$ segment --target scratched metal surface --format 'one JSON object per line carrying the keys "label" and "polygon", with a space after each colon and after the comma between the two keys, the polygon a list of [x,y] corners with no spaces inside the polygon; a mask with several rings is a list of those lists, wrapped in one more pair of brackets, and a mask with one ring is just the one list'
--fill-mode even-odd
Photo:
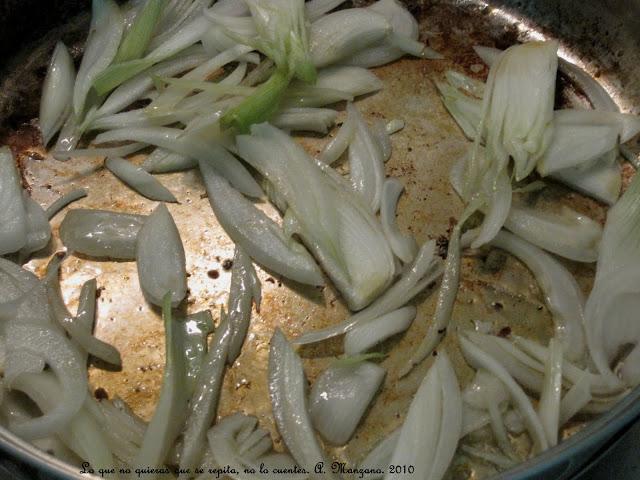
{"label": "scratched metal surface", "polygon": [[[519,40],[543,37],[553,22],[536,30],[505,8],[493,8],[478,2],[458,1],[450,2],[413,2],[413,10],[422,23],[421,38],[446,56],[444,61],[405,59],[374,70],[384,82],[384,90],[357,102],[367,118],[404,119],[406,128],[393,136],[393,155],[386,168],[387,175],[397,176],[407,188],[400,202],[398,220],[401,229],[413,232],[419,242],[446,237],[463,206],[447,182],[450,167],[469,145],[441,103],[431,80],[442,78],[445,69],[452,68],[483,79],[488,72],[471,48],[475,43],[505,47]],[[135,263],[103,261],[72,256],[63,263],[62,280],[64,295],[73,312],[82,282],[95,276],[100,290],[96,336],[118,347],[124,359],[121,372],[90,368],[91,388],[103,388],[110,397],[120,396],[145,418],[150,418],[158,397],[164,359],[164,334],[158,312],[145,302],[140,292]],[[226,374],[219,411],[221,417],[237,411],[256,415],[280,445],[272,417],[266,382],[269,341],[274,328],[279,326],[290,337],[340,321],[348,312],[332,287],[304,288],[259,269],[263,287],[262,309],[253,315],[250,331],[241,356]],[[45,205],[74,188],[85,187],[90,195],[69,208],[96,208],[148,214],[156,204],[132,192],[101,167],[103,158],[76,159],[66,163],[55,162],[42,148],[32,124],[23,122],[31,116],[6,109],[0,98],[0,111],[5,111],[4,138],[17,152],[25,183],[36,200]],[[547,342],[553,323],[534,280],[522,264],[509,257],[499,272],[488,271],[482,257],[464,258],[461,288],[454,312],[453,324],[461,329],[473,328],[475,322],[486,322],[495,333],[509,327],[511,332]],[[168,206],[178,226],[186,249],[189,295],[182,308],[189,312],[210,308],[215,315],[226,300],[230,279],[229,264],[234,248],[212,213],[199,175],[194,171],[158,177],[176,195],[180,204]],[[418,317],[407,333],[382,345],[388,356],[381,364],[389,371],[383,387],[348,447],[327,447],[332,456],[351,462],[359,460],[380,438],[400,425],[410,400],[431,361],[424,362],[408,377],[399,381],[397,373],[410,351],[419,344],[433,313],[435,294],[427,291],[413,302],[418,308]],[[594,202],[554,184],[535,200],[541,206],[567,204],[603,222],[605,209]],[[340,353],[341,342],[335,341],[319,346],[305,347],[301,352],[310,382]],[[605,83],[625,110],[632,110],[634,95],[622,96],[621,87],[630,88],[627,79],[617,76],[616,68],[594,67],[592,62],[584,64]],[[469,381],[473,372],[464,364],[453,332],[443,344],[454,360],[462,385]],[[32,260],[26,267],[41,275],[50,254],[62,248],[57,233],[64,211],[53,220],[54,239],[49,251]],[[566,262],[587,293],[593,273],[592,267]],[[562,81],[559,103],[586,104],[581,94]],[[585,55],[598,53],[597,46],[577,50],[563,44],[562,54],[582,63]],[[452,468],[452,478],[482,477],[483,469],[472,471],[464,461]],[[327,139],[300,138],[311,154],[317,153]],[[33,70],[43,62],[49,45],[31,53]],[[275,219],[277,213],[266,205],[260,206]],[[73,36],[73,27],[65,35]]]}

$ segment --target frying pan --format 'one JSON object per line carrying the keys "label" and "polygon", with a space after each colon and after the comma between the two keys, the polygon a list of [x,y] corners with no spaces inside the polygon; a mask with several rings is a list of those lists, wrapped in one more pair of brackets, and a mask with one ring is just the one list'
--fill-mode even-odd
{"label": "frying pan", "polygon": [[[450,166],[465,150],[467,142],[442,106],[432,82],[451,67],[482,79],[488,72],[470,47],[481,44],[504,48],[518,41],[554,37],[561,41],[560,54],[586,70],[606,88],[623,112],[640,113],[640,1],[636,0],[494,0],[421,0],[405,2],[421,24],[421,38],[447,57],[437,61],[405,59],[374,70],[385,83],[384,91],[357,102],[368,118],[405,119],[407,127],[393,138],[394,153],[386,172],[401,179],[407,188],[399,207],[399,226],[412,232],[419,241],[446,237],[463,207],[447,182]],[[88,26],[88,0],[4,0],[0,5],[0,141],[11,146],[19,162],[24,184],[36,200],[46,205],[71,189],[83,186],[90,195],[72,206],[149,213],[154,204],[128,190],[102,168],[103,158],[89,158],[60,163],[49,157],[40,142],[36,121],[41,85],[54,43],[62,38],[78,60]],[[96,336],[113,344],[123,353],[124,367],[118,372],[90,366],[91,387],[126,400],[138,414],[149,419],[157,400],[164,361],[164,333],[157,313],[144,302],[138,286],[135,264],[70,257],[62,267],[63,294],[73,312],[82,282],[96,276],[100,290]],[[332,286],[319,289],[299,286],[260,269],[264,301],[260,312],[255,312],[242,355],[226,375],[219,410],[221,417],[240,410],[258,417],[262,425],[271,431],[277,448],[282,446],[271,417],[266,381],[268,343],[274,328],[279,325],[289,337],[339,321],[347,312]],[[454,326],[469,329],[480,320],[496,331],[508,327],[512,332],[546,342],[553,326],[532,275],[512,258],[502,258],[497,269],[482,257],[463,259],[463,278],[454,314]],[[214,312],[226,301],[233,245],[213,217],[197,171],[160,177],[181,202],[170,206],[186,247],[190,292],[184,309],[190,312],[209,307]],[[387,341],[382,348],[389,354],[383,365],[389,370],[384,386],[348,447],[327,448],[333,457],[357,461],[383,436],[399,426],[413,394],[431,363],[427,361],[402,381],[397,377],[406,353],[418,345],[434,310],[434,296],[431,290],[415,299],[419,315],[406,335]],[[608,412],[589,422],[579,419],[562,432],[567,439],[558,446],[498,476],[505,479],[572,478],[640,416],[640,390],[635,390]],[[77,467],[64,464],[0,428],[0,449],[30,472],[27,476],[66,479],[88,478]],[[606,210],[599,204],[553,183],[533,200],[543,209],[565,204],[603,223]],[[310,382],[341,352],[338,341],[301,349]],[[563,76],[558,77],[558,104],[588,107],[588,99]],[[56,235],[63,214],[52,220],[54,239],[48,250],[37,255],[25,266],[40,276],[50,255],[62,247]],[[463,385],[470,380],[474,372],[464,364],[453,333],[444,341]],[[566,263],[586,293],[592,284],[593,266]],[[325,140],[307,136],[300,140],[311,154],[318,152]],[[470,469],[463,462],[453,467],[453,478],[466,478]],[[259,206],[275,218],[277,213],[266,205]],[[633,172],[629,166],[624,166],[625,182]]]}

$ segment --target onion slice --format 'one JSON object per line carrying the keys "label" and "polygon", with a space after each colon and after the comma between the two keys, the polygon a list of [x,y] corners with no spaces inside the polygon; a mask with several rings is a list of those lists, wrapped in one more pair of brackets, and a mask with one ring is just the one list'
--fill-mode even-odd
{"label": "onion slice", "polygon": [[11,151],[9,147],[2,147],[0,150],[0,204],[3,206],[0,213],[0,255],[16,252],[25,245],[27,238],[27,211],[24,203],[20,177]]}
{"label": "onion slice", "polygon": [[562,368],[563,360],[562,345],[553,337],[549,343],[548,351],[549,355],[545,363],[545,378],[538,408],[539,416],[548,440],[549,446],[555,446],[558,442],[559,418],[561,405],[562,383]]}
{"label": "onion slice", "polygon": [[185,298],[187,291],[185,256],[184,249],[180,235],[175,223],[165,204],[160,204],[144,222],[137,236],[136,243],[136,260],[140,286],[147,300],[158,306],[162,306],[165,293],[171,292],[171,306],[176,306]]}
{"label": "onion slice", "polygon": [[404,188],[401,182],[394,178],[389,178],[383,183],[380,210],[380,217],[383,230],[393,252],[403,263],[410,263],[418,252],[418,247],[415,238],[411,235],[401,233],[396,222],[396,213],[398,200]]}
{"label": "onion slice", "polygon": [[145,221],[146,216],[100,210],[80,209],[73,209],[66,214],[60,226],[60,237],[67,250],[98,258],[110,258],[122,260],[135,260],[136,242],[137,236]]}
{"label": "onion slice", "polygon": [[69,51],[62,42],[58,42],[55,47],[43,86],[40,105],[39,120],[43,141],[45,147],[61,127],[69,114],[75,79],[75,68]]}
{"label": "onion slice", "polygon": [[121,180],[128,186],[142,195],[152,200],[168,202],[177,202],[175,196],[154,177],[146,171],[124,159],[116,157],[113,157],[106,160],[105,167]]}
{"label": "onion slice", "polygon": [[344,340],[344,348],[345,354],[352,356],[366,351],[385,340],[408,329],[415,318],[417,310],[414,306],[406,306],[383,315],[365,324],[355,327],[346,333]]}
{"label": "onion slice", "polygon": [[287,447],[298,464],[309,473],[309,478],[335,478],[329,473],[322,475],[313,472],[315,466],[320,462],[326,464],[325,456],[316,438],[308,412],[306,396],[306,380],[301,360],[286,339],[280,329],[276,329],[271,341],[269,360],[269,390],[271,398],[273,414],[278,429]]}

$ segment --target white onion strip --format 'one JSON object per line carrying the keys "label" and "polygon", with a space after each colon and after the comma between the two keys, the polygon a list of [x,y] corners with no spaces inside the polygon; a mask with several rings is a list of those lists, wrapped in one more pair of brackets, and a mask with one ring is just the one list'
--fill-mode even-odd
{"label": "white onion strip", "polygon": [[107,159],[104,166],[129,187],[144,196],[152,200],[168,202],[177,202],[175,196],[154,177],[146,171],[124,159],[116,157],[112,157]]}
{"label": "white onion strip", "polygon": [[345,354],[352,356],[366,351],[385,340],[408,329],[416,316],[417,310],[414,306],[406,306],[383,315],[365,324],[355,327],[346,333],[344,340],[344,348]]}
{"label": "white onion strip", "polygon": [[395,255],[404,263],[410,263],[418,252],[418,246],[414,237],[411,235],[401,233],[397,225],[396,218],[396,213],[398,200],[404,188],[401,182],[394,178],[389,178],[383,183],[380,210],[380,218],[384,233]]}
{"label": "white onion strip", "polygon": [[27,214],[22,192],[21,181],[12,153],[9,147],[2,147],[0,150],[0,205],[2,205],[0,212],[0,255],[16,252],[25,245],[27,232]]}
{"label": "white onion strip", "polygon": [[61,127],[69,114],[75,79],[75,68],[71,57],[66,47],[62,42],[57,42],[43,86],[40,105],[39,120],[43,141],[45,147]]}
{"label": "white onion strip", "polygon": [[561,405],[562,383],[562,373],[563,355],[561,343],[557,339],[552,338],[549,343],[549,354],[545,364],[545,374],[544,383],[540,398],[538,409],[539,416],[550,446],[555,446],[558,442],[559,418]]}
{"label": "white onion strip", "polygon": [[80,188],[73,190],[59,198],[49,205],[45,211],[46,216],[50,220],[58,213],[72,203],[87,196],[87,190]]}

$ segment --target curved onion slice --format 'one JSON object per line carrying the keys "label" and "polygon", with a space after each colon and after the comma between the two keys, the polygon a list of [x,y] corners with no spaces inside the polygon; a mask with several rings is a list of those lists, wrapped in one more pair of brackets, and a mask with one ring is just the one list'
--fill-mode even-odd
{"label": "curved onion slice", "polygon": [[[444,475],[452,459],[458,444],[462,427],[462,403],[458,382],[447,354],[441,351],[422,382],[412,401],[401,429],[398,441],[391,459],[390,465],[414,465],[416,477],[428,480],[440,480]],[[384,479],[402,478],[401,472],[392,473],[388,472]]]}
{"label": "curved onion slice", "polygon": [[218,220],[229,236],[245,250],[255,261],[276,272],[286,277],[305,284],[322,285],[324,281],[321,273],[309,253],[293,239],[287,238],[281,228],[241,194],[229,185],[225,179],[219,176],[212,165],[208,162],[201,162],[200,167],[205,183],[212,208]]}
{"label": "curved onion slice", "polygon": [[59,198],[49,205],[45,211],[46,217],[50,220],[58,213],[71,203],[76,201],[87,196],[87,191],[81,188],[73,190]]}
{"label": "curved onion slice", "polygon": [[333,139],[326,144],[323,150],[318,157],[319,161],[328,165],[331,165],[340,158],[350,145],[355,133],[355,119],[351,116],[347,116],[347,118],[342,125]]}
{"label": "curved onion slice", "polygon": [[[371,10],[384,16],[389,22],[392,28],[393,35],[406,38],[410,40],[417,41],[419,34],[419,27],[418,23],[411,13],[397,0],[380,0],[367,7]],[[348,64],[368,68],[383,65],[394,61],[403,56],[405,51],[395,46],[386,38],[374,45],[356,53],[343,61]]]}
{"label": "curved onion slice", "polygon": [[582,360],[585,351],[584,318],[584,299],[581,289],[572,275],[564,266],[548,254],[516,236],[505,231],[501,231],[490,244],[508,252],[520,259],[530,269],[543,293],[547,305],[553,316],[555,324],[556,336],[561,343],[568,358],[572,360]]}
{"label": "curved onion slice", "polygon": [[332,109],[318,108],[288,108],[279,112],[271,121],[274,126],[287,131],[307,131],[316,132],[322,134],[327,134],[329,129],[335,122],[338,112]]}
{"label": "curved onion slice", "polygon": [[234,257],[227,312],[231,330],[231,336],[227,360],[229,364],[233,363],[239,355],[249,327],[252,304],[255,300],[257,310],[259,310],[261,299],[261,285],[250,258],[240,246],[236,246]]}
{"label": "curved onion slice", "polygon": [[314,160],[289,136],[266,123],[252,126],[252,136],[244,135],[236,137],[240,155],[265,176],[286,201],[289,207],[289,215],[295,219],[295,230],[334,282],[351,309],[358,310],[366,306],[388,286],[394,273],[393,255],[387,243],[378,221],[341,177]]}
{"label": "curved onion slice", "polygon": [[[22,324],[12,321],[7,324],[6,328],[7,340],[7,356],[10,357],[15,352],[25,351],[43,358],[58,379],[63,393],[60,402],[43,415],[13,426],[13,431],[20,436],[28,440],[45,437],[66,426],[82,407],[86,398],[88,387],[86,368],[82,361],[82,357],[80,353],[70,342],[65,335],[50,327],[28,324]],[[12,388],[19,388],[15,383]],[[21,378],[17,377],[16,382]]]}
{"label": "curved onion slice", "polygon": [[514,380],[507,370],[493,357],[479,348],[466,338],[460,335],[459,339],[461,348],[466,360],[476,369],[483,368],[490,372],[503,382],[523,417],[535,446],[537,451],[541,451],[546,450],[549,446],[545,431],[538,416],[532,407],[531,402],[522,389]]}
{"label": "curved onion slice", "polygon": [[428,241],[423,245],[410,268],[404,272],[398,281],[393,285],[381,296],[368,307],[350,317],[339,324],[315,331],[306,333],[294,339],[294,344],[301,345],[318,342],[339,335],[344,334],[355,328],[366,325],[377,318],[405,305],[414,297],[426,288],[440,276],[442,272],[439,262],[434,256],[435,248],[435,241]]}
{"label": "curved onion slice", "polygon": [[583,168],[578,167],[574,168],[563,169],[551,174],[550,177],[563,183],[587,195],[608,205],[613,205],[618,199],[622,185],[622,179],[620,165],[615,157],[608,161],[598,161],[593,165]]}
{"label": "curved onion slice", "polygon": [[9,147],[2,147],[0,150],[0,205],[2,205],[0,212],[0,255],[16,252],[24,246],[26,242],[27,232],[27,212],[24,204],[20,177],[11,151]]}
{"label": "curved onion slice", "polygon": [[135,260],[136,238],[145,221],[146,216],[100,210],[74,209],[67,213],[60,226],[60,237],[67,250],[94,257],[101,258],[105,257],[123,260]]}
{"label": "curved onion slice", "polygon": [[197,161],[180,154],[174,153],[158,147],[143,161],[142,168],[149,173],[167,173],[191,169],[196,167],[198,163]]}
{"label": "curved onion slice", "polygon": [[[113,468],[114,462],[112,454],[103,433],[99,426],[86,409],[82,407],[68,422],[65,426],[56,432],[66,445],[84,460],[88,460],[95,469],[108,469]],[[17,379],[15,388],[27,394],[47,416],[65,400],[64,387],[49,371],[38,374],[29,374]]]}
{"label": "curved onion slice", "polygon": [[355,327],[346,333],[344,340],[344,350],[346,354],[350,356],[365,352],[390,337],[407,330],[415,318],[417,310],[414,306],[407,306],[383,315],[365,324]]}
{"label": "curved onion slice", "polygon": [[227,316],[223,314],[219,325],[204,361],[197,380],[194,394],[188,407],[188,413],[184,430],[182,446],[180,456],[180,467],[184,469],[192,469],[199,465],[205,450],[207,430],[215,419],[218,404],[231,336],[231,331]]}
{"label": "curved onion slice", "polygon": [[[166,359],[160,396],[152,418],[145,432],[142,444],[133,465],[137,467],[157,468],[163,465],[171,447],[180,433],[187,412],[189,399],[187,395],[186,380],[187,363],[184,346],[185,341],[184,337],[185,331],[175,327],[171,312],[172,294],[168,290],[162,301],[162,314],[165,331],[165,355]],[[153,474],[150,478],[156,478]]]}
{"label": "curved onion slice", "polygon": [[369,480],[377,480],[383,478],[386,471],[391,463],[392,456],[396,447],[400,434],[402,428],[397,428],[397,429],[380,441],[376,446],[362,461],[359,465],[359,468],[371,472],[377,472],[367,474],[366,477]]}
{"label": "curved onion slice", "polygon": [[88,353],[115,366],[121,366],[122,363],[120,353],[112,346],[98,339],[91,334],[91,329],[86,328],[86,324],[77,318],[71,315],[64,302],[59,280],[59,270],[64,256],[58,255],[54,255],[47,266],[45,282],[47,292],[47,296],[52,313],[53,318],[67,331],[73,341],[77,343],[79,347]]}
{"label": "curved onion slice", "polygon": [[335,445],[343,445],[347,443],[354,433],[365,412],[381,385],[386,372],[382,367],[370,362],[361,362],[354,365],[337,365],[331,366],[321,373],[314,383],[309,398],[309,412],[315,427],[326,440]]}
{"label": "curved onion slice", "polygon": [[380,217],[383,230],[393,252],[404,263],[410,263],[415,257],[418,251],[418,247],[415,238],[411,235],[401,233],[397,225],[396,218],[396,213],[398,200],[404,188],[401,182],[394,178],[389,178],[383,183],[380,210]]}
{"label": "curved onion slice", "polygon": [[45,147],[59,129],[69,115],[75,79],[75,68],[71,57],[66,47],[62,42],[57,42],[44,82],[40,105],[39,122]]}
{"label": "curved onion slice", "polygon": [[[278,429],[287,447],[298,464],[308,472],[314,472],[314,466],[321,462],[326,463],[325,457],[315,435],[308,412],[306,397],[306,378],[301,360],[286,339],[280,329],[276,329],[271,341],[269,360],[269,390],[271,398],[273,414]],[[335,478],[330,473],[324,475],[310,474],[310,478]]]}
{"label": "curved onion slice", "polygon": [[177,202],[175,196],[154,177],[146,171],[124,159],[115,157],[106,160],[105,165],[110,171],[131,188],[149,199],[154,200],[168,202]]}
{"label": "curved onion slice", "polygon": [[311,58],[316,67],[324,67],[349,57],[357,52],[382,40],[391,32],[391,26],[383,15],[368,9],[352,8],[331,13],[319,19],[312,24],[309,33]]}
{"label": "curved onion slice", "polygon": [[171,304],[175,307],[186,297],[187,289],[185,254],[184,249],[180,235],[175,223],[165,204],[160,204],[144,222],[138,234],[136,241],[136,259],[140,286],[148,301],[158,306],[163,306],[163,298],[167,291],[171,293]]}
{"label": "curved onion slice", "polygon": [[348,92],[355,97],[381,90],[383,87],[383,82],[372,72],[364,68],[349,66],[337,66],[333,67],[324,68],[318,72],[318,76],[314,87],[331,89],[337,87],[342,91]]}
{"label": "curved onion slice", "polygon": [[47,300],[45,286],[35,275],[16,264],[0,257],[0,319],[14,319],[21,323],[33,323],[45,326],[51,326],[49,306]]}
{"label": "curved onion slice", "polygon": [[545,376],[538,409],[539,416],[550,446],[555,446],[558,442],[559,418],[561,405],[562,383],[562,370],[563,358],[562,345],[555,338],[551,338],[548,349],[549,353],[548,357],[545,362]]}
{"label": "curved onion slice", "polygon": [[163,127],[143,127],[130,129],[120,129],[102,133],[96,137],[96,143],[101,143],[115,141],[140,141],[161,147],[179,154],[204,162],[211,162],[217,171],[231,182],[233,186],[246,195],[256,198],[262,197],[263,193],[258,184],[242,164],[242,163],[230,154],[221,146],[196,134],[185,134],[182,130]]}
{"label": "curved onion slice", "polygon": [[564,206],[559,213],[542,211],[526,207],[512,206],[504,226],[513,233],[535,245],[548,251],[572,260],[582,262],[595,262],[598,257],[598,252],[602,235],[602,227],[592,219]]}
{"label": "curved onion slice", "polygon": [[347,103],[347,113],[353,120],[355,129],[353,138],[349,147],[349,160],[350,180],[355,191],[361,195],[363,200],[371,209],[375,213],[379,210],[382,194],[383,185],[385,178],[383,153],[360,112],[352,103]]}
{"label": "curved onion slice", "polygon": [[110,65],[117,53],[124,27],[123,17],[119,7],[113,0],[93,0],[92,19],[89,36],[86,43],[83,56],[76,79],[73,95],[73,107],[76,117],[83,118],[87,96],[95,79]]}

